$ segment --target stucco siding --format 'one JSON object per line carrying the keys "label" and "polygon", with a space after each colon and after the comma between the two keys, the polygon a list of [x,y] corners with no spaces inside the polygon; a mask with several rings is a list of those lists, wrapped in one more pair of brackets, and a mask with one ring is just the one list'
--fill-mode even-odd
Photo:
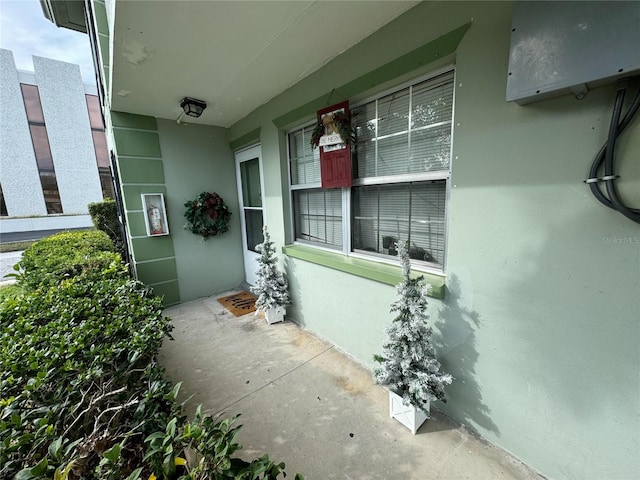
{"label": "stucco siding", "polygon": [[[594,89],[581,101],[569,95],[522,107],[505,101],[512,7],[506,2],[440,2],[420,4],[230,128],[233,140],[261,127],[263,159],[273,199],[266,202],[270,231],[280,245],[292,240],[287,204],[285,131],[297,122],[275,129],[273,122],[313,100],[471,21],[454,55],[424,65],[350,98],[352,102],[450,63],[455,65],[456,75],[452,173],[449,202],[445,300],[430,301],[441,363],[456,379],[448,390],[448,402],[436,406],[551,478],[586,479],[630,479],[640,477],[640,380],[637,367],[640,362],[640,234],[637,225],[594,200],[584,182],[594,156],[605,140],[615,95],[615,85]],[[294,302],[289,315],[370,367],[373,353],[379,352],[395,289],[287,257],[287,265]],[[637,162],[640,145],[640,119],[635,120],[618,144],[616,157],[621,193],[631,206],[640,206],[640,173]],[[313,111],[299,117],[299,126],[313,118]],[[280,190],[286,201],[274,199]]]}
{"label": "stucco siding", "polygon": [[[170,229],[176,256],[177,276],[180,288],[182,302],[230,290],[239,286],[244,280],[241,231],[233,154],[229,148],[228,130],[217,127],[179,124],[170,120],[158,120],[158,129],[166,179],[167,194],[166,198]],[[205,241],[199,236],[185,229],[184,204],[204,191],[215,192],[221,196],[232,213],[229,232]]]}
{"label": "stucco siding", "polygon": [[4,49],[0,49],[0,180],[9,216],[47,215],[46,207],[27,119],[19,79],[12,52]]}
{"label": "stucco siding", "polygon": [[34,56],[33,61],[50,145],[63,212],[67,214],[87,213],[87,203],[103,200],[89,120],[84,88],[78,66],[71,64]]}

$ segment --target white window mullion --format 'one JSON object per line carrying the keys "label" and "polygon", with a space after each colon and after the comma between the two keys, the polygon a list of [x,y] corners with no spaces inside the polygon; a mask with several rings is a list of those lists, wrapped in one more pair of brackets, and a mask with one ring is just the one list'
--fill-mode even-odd
{"label": "white window mullion", "polygon": [[378,176],[378,148],[379,126],[379,110],[378,108],[379,104],[377,98],[375,101],[375,135],[374,140],[375,138],[374,161],[374,168],[375,176]]}
{"label": "white window mullion", "polygon": [[350,253],[351,247],[351,188],[342,188],[342,205],[343,227],[343,253],[347,255]]}
{"label": "white window mullion", "polygon": [[411,169],[411,157],[412,153],[411,148],[412,123],[413,97],[413,86],[409,86],[409,105],[407,134],[408,148],[407,152],[409,157],[407,161],[407,169],[405,173],[409,173]]}

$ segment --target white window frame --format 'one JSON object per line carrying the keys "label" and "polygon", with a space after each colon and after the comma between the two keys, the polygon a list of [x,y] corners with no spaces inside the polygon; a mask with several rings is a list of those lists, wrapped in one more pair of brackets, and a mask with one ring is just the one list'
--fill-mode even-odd
{"label": "white window frame", "polygon": [[418,271],[440,274],[444,273],[446,269],[449,240],[449,231],[452,163],[454,159],[453,152],[455,124],[456,84],[457,73],[454,65],[449,65],[380,92],[354,103],[350,108],[354,110],[363,105],[377,100],[404,89],[409,88],[409,113],[411,114],[412,87],[423,82],[451,72],[453,73],[453,93],[451,119],[451,136],[448,169],[407,174],[360,178],[353,178],[352,187],[342,187],[343,239],[342,249],[329,248],[317,243],[296,239],[296,233],[293,192],[297,190],[308,190],[321,188],[321,182],[302,185],[292,185],[291,160],[289,138],[290,134],[304,128],[315,125],[315,121],[306,122],[286,131],[289,192],[291,204],[290,212],[291,230],[291,236],[294,244],[346,255],[351,257],[394,265],[398,265],[399,261],[395,258],[386,255],[360,251],[351,248],[352,242],[352,218],[353,214],[352,195],[352,188],[371,185],[388,185],[397,183],[420,182],[439,180],[445,180],[444,246],[444,252],[442,265],[415,260],[411,260],[412,268]]}

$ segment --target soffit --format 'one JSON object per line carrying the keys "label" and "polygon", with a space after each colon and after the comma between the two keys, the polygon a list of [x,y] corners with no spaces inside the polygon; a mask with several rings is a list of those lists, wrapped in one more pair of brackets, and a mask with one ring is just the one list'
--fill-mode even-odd
{"label": "soffit", "polygon": [[185,95],[205,100],[209,106],[198,120],[189,118],[189,122],[228,127],[377,30],[417,3],[413,1],[177,1],[120,1],[116,3],[113,68],[112,109],[176,120],[181,112],[179,102]]}

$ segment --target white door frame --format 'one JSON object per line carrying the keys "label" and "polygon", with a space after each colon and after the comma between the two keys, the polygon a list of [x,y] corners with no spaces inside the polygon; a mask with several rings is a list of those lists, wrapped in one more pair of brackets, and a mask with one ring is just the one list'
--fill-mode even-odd
{"label": "white door frame", "polygon": [[258,209],[254,207],[245,207],[242,186],[242,179],[240,165],[244,162],[258,158],[260,182],[260,188],[262,219],[263,225],[266,225],[263,164],[261,153],[261,145],[257,144],[235,152],[237,186],[242,234],[243,254],[243,258],[245,274],[245,279],[248,284],[253,285],[256,281],[256,276],[255,272],[259,269],[257,260],[259,255],[248,248],[247,235],[247,228],[245,218],[245,208],[254,209]]}

